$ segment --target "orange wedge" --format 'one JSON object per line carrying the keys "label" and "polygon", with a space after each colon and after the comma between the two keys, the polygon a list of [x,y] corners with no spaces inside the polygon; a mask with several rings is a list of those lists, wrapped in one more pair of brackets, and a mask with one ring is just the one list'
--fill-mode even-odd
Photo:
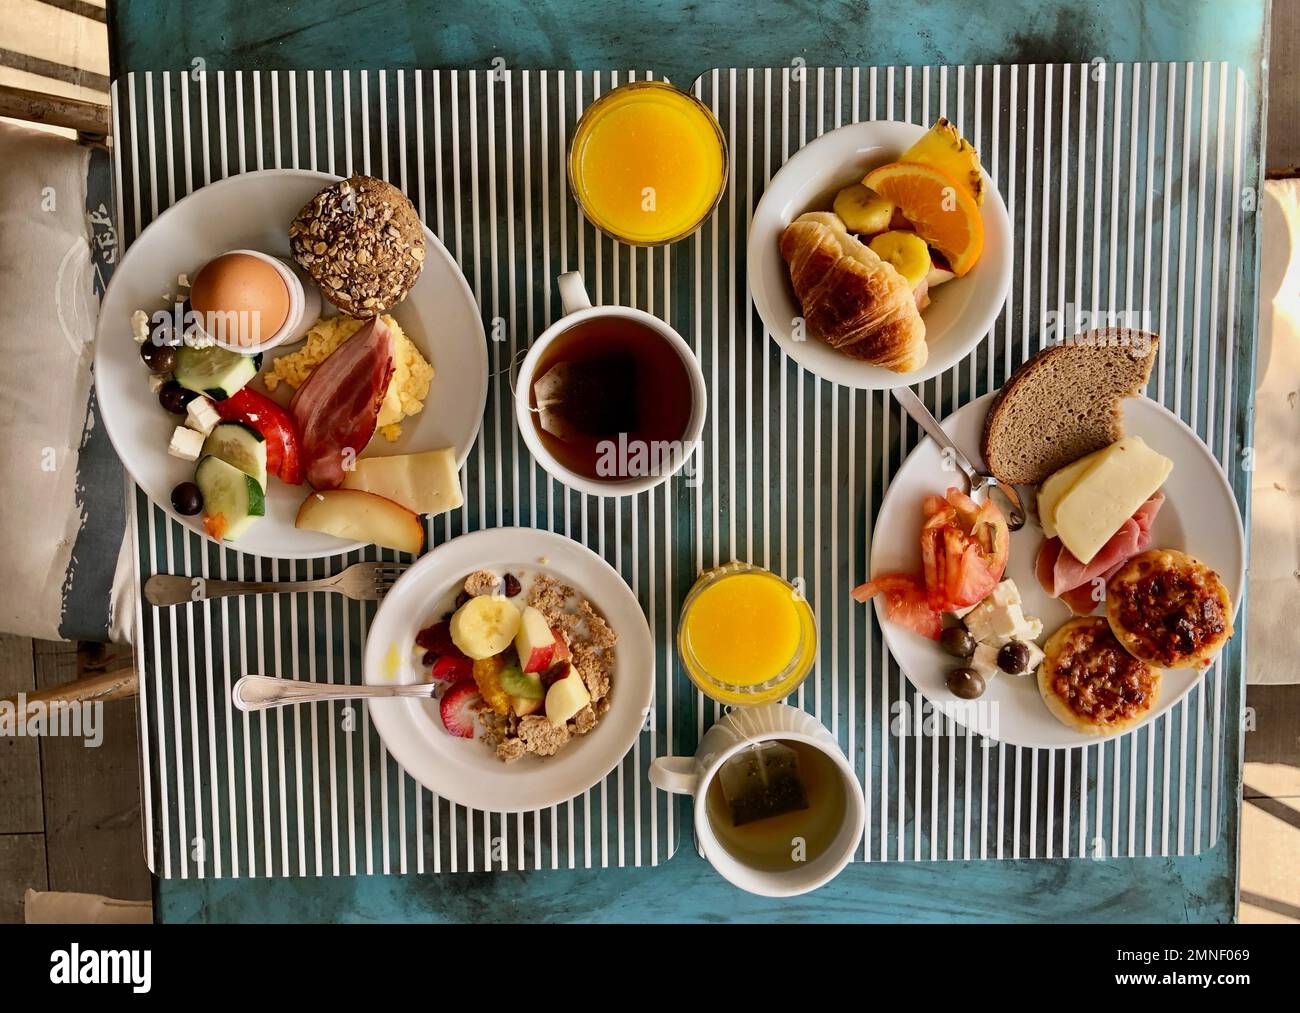
{"label": "orange wedge", "polygon": [[984,243],[983,224],[979,208],[968,189],[940,170],[920,163],[894,162],[879,167],[863,178],[862,184],[896,204],[921,238],[944,254],[956,275],[963,276],[971,270],[981,255]]}

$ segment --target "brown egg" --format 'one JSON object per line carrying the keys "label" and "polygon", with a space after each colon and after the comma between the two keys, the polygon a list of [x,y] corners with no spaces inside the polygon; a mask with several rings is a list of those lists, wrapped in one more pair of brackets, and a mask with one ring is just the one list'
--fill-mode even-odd
{"label": "brown egg", "polygon": [[192,307],[200,316],[205,331],[219,340],[247,346],[267,340],[283,326],[290,312],[290,295],[284,280],[274,266],[250,254],[230,253],[217,257],[205,265],[194,279],[190,295]]}

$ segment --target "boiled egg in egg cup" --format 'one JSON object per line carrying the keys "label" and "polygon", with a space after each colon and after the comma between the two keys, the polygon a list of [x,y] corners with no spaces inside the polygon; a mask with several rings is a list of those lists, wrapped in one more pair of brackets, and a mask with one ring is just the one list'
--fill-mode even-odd
{"label": "boiled egg in egg cup", "polygon": [[315,285],[305,285],[294,268],[278,258],[255,250],[239,249],[224,253],[205,264],[194,278],[189,297],[201,331],[217,345],[240,354],[252,355],[301,338],[321,313],[321,296]]}

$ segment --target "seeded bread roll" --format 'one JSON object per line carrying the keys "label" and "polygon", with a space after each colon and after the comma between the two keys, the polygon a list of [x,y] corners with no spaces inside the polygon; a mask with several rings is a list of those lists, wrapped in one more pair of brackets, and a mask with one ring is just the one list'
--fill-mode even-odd
{"label": "seeded bread roll", "polygon": [[1147,332],[1111,329],[1089,332],[1042,351],[1019,367],[1004,385],[986,415],[981,448],[986,464],[999,481],[1036,486],[1062,467],[1123,437],[1121,400],[1139,393],[1145,386],[1154,361],[1159,336]]}
{"label": "seeded bread roll", "polygon": [[325,187],[298,214],[290,226],[290,244],[295,260],[310,273],[327,299],[351,317],[368,318],[382,314],[404,299],[420,274],[426,254],[422,224],[409,198],[388,182],[361,174]]}

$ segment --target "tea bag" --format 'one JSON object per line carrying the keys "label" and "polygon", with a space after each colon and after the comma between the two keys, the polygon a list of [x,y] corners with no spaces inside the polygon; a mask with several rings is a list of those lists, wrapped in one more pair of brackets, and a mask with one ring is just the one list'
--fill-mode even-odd
{"label": "tea bag", "polygon": [[717,776],[734,825],[738,827],[748,823],[794,811],[807,809],[809,805],[806,788],[800,773],[798,756],[793,749],[777,741],[763,741],[739,752],[724,763]]}
{"label": "tea bag", "polygon": [[634,432],[637,427],[636,364],[630,356],[613,356],[581,361],[559,362],[534,382],[533,391],[542,429],[562,440],[571,440],[579,436],[598,437]]}

